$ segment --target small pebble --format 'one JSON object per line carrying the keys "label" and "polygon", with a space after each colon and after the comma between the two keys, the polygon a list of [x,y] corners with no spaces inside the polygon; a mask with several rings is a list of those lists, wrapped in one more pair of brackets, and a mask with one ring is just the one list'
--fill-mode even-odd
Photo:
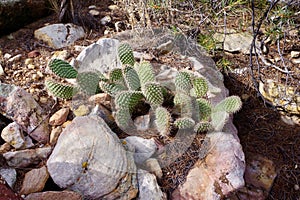
{"label": "small pebble", "polygon": [[33,58],[38,56],[41,55],[39,51],[35,50],[34,50],[30,52],[29,52],[27,56],[30,58]]}
{"label": "small pebble", "polygon": [[32,58],[28,58],[26,59],[25,60],[25,65],[28,65],[33,63],[33,59]]}
{"label": "small pebble", "polygon": [[294,184],[294,189],[297,191],[300,189],[298,184],[296,184],[295,186]]}
{"label": "small pebble", "polygon": [[29,64],[27,65],[28,69],[35,69],[35,65],[31,64]]}
{"label": "small pebble", "polygon": [[87,8],[91,9],[95,9],[98,8],[94,5],[91,5]]}
{"label": "small pebble", "polygon": [[13,56],[11,54],[5,53],[3,57],[6,59],[9,59]]}
{"label": "small pebble", "polygon": [[109,9],[113,11],[118,9],[118,6],[116,5],[112,5],[108,6],[108,10]]}
{"label": "small pebble", "polygon": [[100,12],[97,10],[93,10],[95,9],[91,10],[90,9],[89,13],[94,16],[96,16],[100,15]]}
{"label": "small pebble", "polygon": [[39,102],[43,104],[46,104],[48,100],[48,98],[42,96],[41,98],[40,96]]}
{"label": "small pebble", "polygon": [[291,51],[291,56],[292,58],[296,58],[300,57],[300,51]]}
{"label": "small pebble", "polygon": [[15,62],[20,61],[20,60],[22,56],[23,55],[19,54],[15,56],[10,58],[8,61],[9,62]]}

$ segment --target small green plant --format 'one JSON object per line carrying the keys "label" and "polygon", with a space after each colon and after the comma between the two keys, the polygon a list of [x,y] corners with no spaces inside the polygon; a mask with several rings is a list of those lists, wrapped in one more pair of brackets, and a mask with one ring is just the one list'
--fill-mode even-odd
{"label": "small green plant", "polygon": [[[70,98],[76,93],[81,91],[89,95],[102,91],[110,95],[113,99],[113,106],[115,120],[119,127],[129,132],[134,128],[132,117],[138,105],[149,104],[155,115],[155,122],[157,129],[161,135],[165,136],[169,135],[173,127],[180,129],[190,129],[196,132],[206,132],[210,130],[221,130],[230,114],[239,110],[241,106],[241,102],[238,96],[232,96],[225,99],[215,106],[212,106],[207,97],[208,89],[207,81],[203,77],[198,77],[191,71],[186,70],[178,71],[174,81],[175,86],[175,90],[171,91],[163,86],[155,80],[155,75],[152,65],[148,62],[135,63],[132,50],[128,44],[121,44],[118,50],[119,58],[123,65],[110,71],[107,78],[102,74],[97,71],[92,71],[79,73],[71,66],[67,62],[59,60],[54,60],[49,63],[49,68],[57,75],[64,78],[76,78],[78,85],[66,85],[50,80],[46,82],[47,89],[55,95],[62,98]],[[171,108],[168,104],[168,109],[163,106],[167,104],[167,99],[172,99]]]}

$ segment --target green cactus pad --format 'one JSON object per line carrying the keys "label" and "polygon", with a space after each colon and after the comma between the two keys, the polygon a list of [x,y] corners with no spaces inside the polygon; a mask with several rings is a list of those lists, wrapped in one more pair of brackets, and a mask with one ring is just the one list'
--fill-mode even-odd
{"label": "green cactus pad", "polygon": [[138,91],[121,91],[123,92],[119,92],[115,97],[115,101],[116,109],[129,109],[130,112],[132,112],[134,108],[144,97],[142,93]]}
{"label": "green cactus pad", "polygon": [[233,113],[234,113],[240,110],[242,105],[241,99],[237,96],[231,96],[226,98],[217,104],[214,109],[214,113],[216,111],[224,111],[230,114]]}
{"label": "green cactus pad", "polygon": [[129,128],[131,126],[133,126],[132,123],[133,125],[130,113],[128,109],[120,109],[118,110],[117,110],[114,117],[117,124],[121,129],[125,130]]}
{"label": "green cactus pad", "polygon": [[129,90],[138,90],[140,87],[140,80],[137,73],[133,67],[129,66],[125,66],[123,69],[123,75],[125,79],[126,84]]}
{"label": "green cactus pad", "polygon": [[50,61],[48,65],[49,68],[53,73],[62,78],[76,78],[78,74],[78,73],[68,62],[58,59],[54,59]]}
{"label": "green cactus pad", "polygon": [[80,87],[83,91],[84,92],[89,95],[92,95],[100,92],[99,83],[99,81],[104,77],[100,75],[96,72],[82,72],[78,74],[77,78],[77,82]]}
{"label": "green cactus pad", "polygon": [[185,71],[181,71],[179,72],[178,72],[175,78],[175,86],[177,91],[183,92],[187,94],[189,94],[190,89],[192,88],[191,77],[189,72]]}
{"label": "green cactus pad", "polygon": [[69,99],[73,97],[77,92],[78,90],[73,86],[68,85],[56,82],[52,80],[46,80],[45,83],[47,89],[55,96],[60,98]]}
{"label": "green cactus pad", "polygon": [[211,103],[206,99],[202,98],[198,98],[197,100],[196,98],[197,107],[199,110],[200,120],[207,120],[209,119],[211,115],[212,109]]}
{"label": "green cactus pad", "polygon": [[186,129],[191,128],[195,125],[195,121],[192,119],[187,117],[184,117],[176,119],[176,122],[175,120],[174,125],[178,127],[180,129]]}
{"label": "green cactus pad", "polygon": [[144,88],[143,91],[144,96],[145,96],[147,101],[152,105],[161,105],[163,103],[164,99],[162,91],[161,86],[156,83],[147,83]]}
{"label": "green cactus pad", "polygon": [[114,68],[116,69],[112,69],[109,74],[109,80],[114,83],[123,83],[124,81],[122,70],[121,68]]}
{"label": "green cactus pad", "polygon": [[128,65],[126,64],[133,66],[135,62],[134,55],[133,56],[133,51],[130,45],[126,43],[121,44],[118,48],[118,52],[119,58],[121,62],[124,65]]}
{"label": "green cactus pad", "polygon": [[201,121],[203,122],[198,122],[194,127],[194,131],[197,133],[201,133],[206,132],[212,129],[212,127],[211,123],[206,121]]}
{"label": "green cactus pad", "polygon": [[102,81],[100,81],[99,85],[101,89],[102,90],[106,93],[112,96],[114,96],[118,93],[122,91],[126,90],[125,86],[124,86],[120,84],[113,83],[109,83]]}
{"label": "green cactus pad", "polygon": [[162,107],[157,107],[155,111],[155,115],[156,119],[155,118],[155,123],[157,127],[157,128],[161,135],[165,136],[169,133],[171,124],[170,122],[171,120],[171,115],[166,108]]}
{"label": "green cactus pad", "polygon": [[139,77],[141,86],[143,87],[146,83],[151,82],[155,82],[155,77],[154,72],[152,66],[149,62],[144,61],[139,64],[136,64],[135,66],[135,70],[136,70]]}
{"label": "green cactus pad", "polygon": [[206,95],[208,90],[208,86],[206,80],[203,78],[199,78],[197,77],[192,80],[193,87],[193,91],[195,94],[197,98],[202,97]]}

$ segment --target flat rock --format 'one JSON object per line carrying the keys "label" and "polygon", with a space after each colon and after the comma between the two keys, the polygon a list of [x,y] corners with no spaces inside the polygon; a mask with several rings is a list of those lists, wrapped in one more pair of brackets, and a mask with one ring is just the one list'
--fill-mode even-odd
{"label": "flat rock", "polygon": [[7,152],[3,154],[3,156],[6,160],[8,165],[12,167],[19,168],[23,168],[40,163],[41,161],[46,159],[48,157],[52,150],[51,147],[41,147],[43,148],[30,149],[22,150],[11,152]]}
{"label": "flat rock", "polygon": [[56,24],[48,25],[39,29],[34,32],[34,35],[36,39],[41,40],[46,43],[51,47],[55,49],[57,49],[71,45],[77,40],[85,36],[85,33],[83,28],[70,23],[66,24]]}
{"label": "flat rock", "polygon": [[71,124],[66,127],[60,135],[56,145],[52,153],[47,162],[48,171],[54,182],[60,187],[80,192],[85,198],[100,199],[116,199],[114,198],[129,199],[133,198],[137,195],[136,169],[132,155],[127,153],[116,134],[112,132],[103,119],[94,115],[95,116],[86,116],[74,118]]}
{"label": "flat rock", "polygon": [[57,199],[66,200],[82,200],[82,196],[79,193],[71,191],[45,191],[47,192],[42,192],[34,193],[30,194],[25,197],[25,200],[59,200]]}
{"label": "flat rock", "polygon": [[126,137],[125,140],[130,145],[134,147],[134,149],[133,156],[136,164],[143,165],[145,161],[153,155],[156,151],[157,147],[155,143],[154,139],[146,139],[136,136],[128,136],[130,137]]}
{"label": "flat rock", "polygon": [[66,120],[69,113],[70,108],[63,108],[59,110],[52,115],[49,120],[49,124],[55,126],[62,125]]}
{"label": "flat rock", "polygon": [[139,193],[138,200],[166,200],[166,194],[162,192],[157,182],[155,175],[152,174],[144,170],[140,169],[138,171],[138,175]]}
{"label": "flat rock", "polygon": [[17,124],[18,123],[12,122],[2,130],[1,136],[4,141],[8,143],[15,148],[18,149],[22,148],[24,146],[25,140],[24,136],[21,130],[20,131],[21,127]]}
{"label": "flat rock", "polygon": [[47,143],[49,140],[49,134],[50,134],[49,130],[47,116],[46,118],[41,107],[35,100],[31,95],[24,90],[18,87],[11,85],[0,83],[0,112],[8,118],[12,120],[18,124],[22,129],[24,131],[30,135],[34,139],[39,142],[43,143]]}
{"label": "flat rock", "polygon": [[49,174],[46,167],[44,166],[38,169],[33,169],[26,173],[23,181],[22,186],[20,193],[21,194],[28,194],[42,191],[49,177]]}
{"label": "flat rock", "polygon": [[107,73],[109,70],[114,68],[118,66],[120,66],[120,64],[117,58],[117,50],[119,45],[119,41],[114,39],[106,38],[101,38],[103,39],[99,39],[96,43],[90,45],[83,50],[78,56],[75,61],[75,65],[74,66],[78,68],[79,72],[83,71],[96,70],[97,70],[103,73]]}
{"label": "flat rock", "polygon": [[0,168],[0,176],[2,176],[2,177],[7,183],[12,189],[17,179],[17,173],[15,169],[13,168]]}
{"label": "flat rock", "polygon": [[226,34],[225,40],[224,38],[224,34],[218,33],[214,34],[213,36],[216,40],[220,42],[224,42],[224,50],[232,53],[236,53],[240,52],[244,54],[249,54],[250,47],[254,36],[247,32],[242,32],[244,33],[234,33]]}

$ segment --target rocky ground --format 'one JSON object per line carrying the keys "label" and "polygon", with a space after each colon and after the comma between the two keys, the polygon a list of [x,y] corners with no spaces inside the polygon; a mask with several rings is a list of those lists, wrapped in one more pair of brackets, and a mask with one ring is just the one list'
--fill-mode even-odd
{"label": "rocky ground", "polygon": [[[273,184],[273,177],[265,177],[265,184],[259,186],[268,194],[268,199],[299,199],[300,155],[299,147],[300,141],[300,126],[296,124],[297,118],[289,117],[286,121],[295,125],[289,125],[283,121],[280,113],[267,102],[275,101],[275,97],[266,95],[266,105],[254,88],[251,74],[248,70],[249,62],[249,55],[241,50],[225,51],[219,51],[213,48],[213,50],[209,49],[211,54],[225,76],[224,82],[230,93],[240,96],[243,101],[243,107],[241,111],[234,115],[234,123],[238,130],[238,134],[246,156],[246,161],[254,168],[264,166],[265,173],[259,175],[264,176],[271,176],[277,174]],[[54,54],[58,54],[69,61],[80,53],[80,46],[86,46],[96,41],[101,37],[110,37],[116,30],[115,24],[119,21],[118,31],[127,29],[129,22],[124,10],[107,7],[114,2],[106,1],[99,2],[87,2],[82,11],[84,13],[89,11],[88,6],[95,5],[98,12],[95,16],[98,21],[109,15],[113,21],[102,22],[107,25],[99,25],[98,29],[90,31],[86,38],[78,40],[73,46],[61,48],[59,52],[34,38],[33,33],[36,29],[56,22],[56,16],[52,15],[27,26],[14,33],[0,38],[1,56],[1,64],[5,73],[0,76],[1,82],[17,85],[29,92],[44,109],[53,113],[68,102],[61,101],[52,109],[54,102],[49,96],[44,87],[44,80],[52,75],[46,68],[48,62]],[[188,3],[173,12],[174,19],[173,24],[168,21],[168,12],[155,8],[153,15],[158,18],[152,19],[153,27],[164,25],[189,34],[193,37],[201,37],[205,34],[210,34],[210,31],[203,31],[204,28],[211,29],[220,26],[214,22],[199,23],[195,30],[195,24],[189,23],[187,19],[194,18],[200,21],[210,15],[195,15],[190,10],[194,9],[198,11],[200,7],[196,4],[191,7]],[[261,80],[281,80],[281,84],[286,84],[285,80],[289,80],[289,86],[293,87],[293,94],[299,93],[299,58],[291,56],[291,52],[299,52],[299,31],[288,36],[284,43],[278,45],[285,49],[283,56],[288,64],[288,70],[293,71],[293,75],[287,76],[271,66],[260,71],[254,71],[255,75],[261,74]],[[227,9],[228,15],[227,27],[238,32],[249,30],[246,22],[251,20],[248,9],[243,19],[237,18]],[[268,50],[264,56],[283,69],[285,66],[275,61],[279,56],[276,42],[271,42],[267,44]],[[8,122],[3,118],[0,125],[2,129]],[[248,68],[241,73],[233,70]],[[205,37],[204,41],[208,44],[210,40]],[[16,185],[18,191],[22,185]],[[287,107],[275,105],[283,109]],[[19,174],[24,176],[22,169]],[[245,188],[250,190],[252,186]],[[242,197],[230,197],[233,199]],[[263,27],[265,31],[268,27]]]}

